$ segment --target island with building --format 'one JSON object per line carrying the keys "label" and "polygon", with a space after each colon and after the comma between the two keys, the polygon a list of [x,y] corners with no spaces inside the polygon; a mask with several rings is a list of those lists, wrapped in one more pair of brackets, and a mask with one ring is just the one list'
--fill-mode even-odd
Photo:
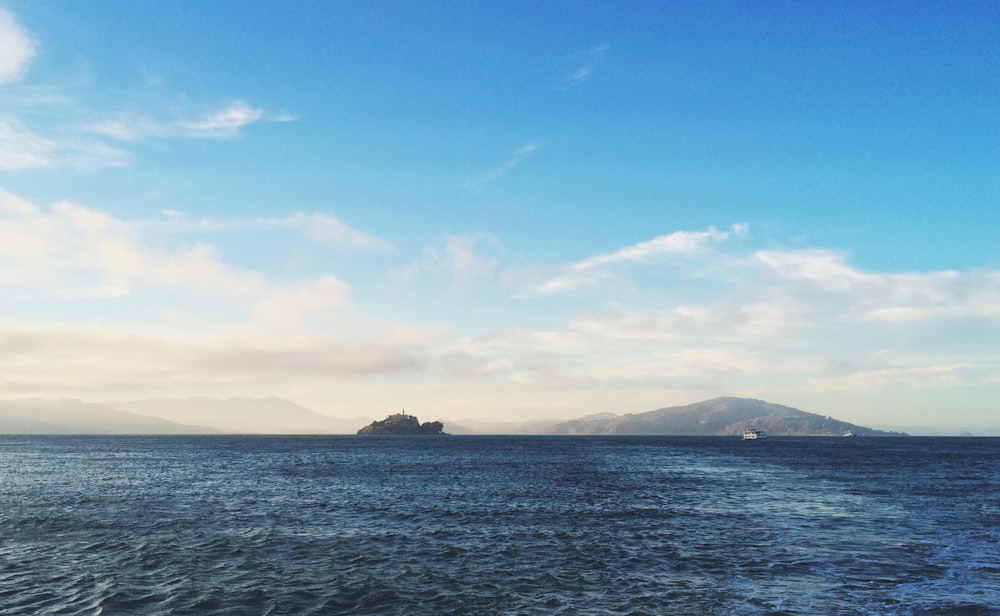
{"label": "island with building", "polygon": [[408,415],[404,411],[390,415],[384,420],[373,422],[357,431],[357,435],[444,435],[442,422],[438,421],[425,422],[421,424],[416,416]]}

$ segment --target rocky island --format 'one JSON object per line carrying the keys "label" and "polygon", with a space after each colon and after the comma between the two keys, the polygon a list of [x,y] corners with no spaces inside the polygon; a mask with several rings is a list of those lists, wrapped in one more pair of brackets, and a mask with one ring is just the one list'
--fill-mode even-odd
{"label": "rocky island", "polygon": [[357,431],[357,435],[444,435],[442,422],[436,421],[420,423],[416,416],[406,414],[405,410],[400,413],[389,415],[385,420],[375,421]]}

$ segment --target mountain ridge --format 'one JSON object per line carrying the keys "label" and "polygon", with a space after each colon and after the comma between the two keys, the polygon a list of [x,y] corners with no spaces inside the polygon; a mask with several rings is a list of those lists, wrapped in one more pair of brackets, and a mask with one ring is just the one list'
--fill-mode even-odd
{"label": "mountain ridge", "polygon": [[605,414],[558,423],[549,429],[549,434],[593,435],[598,434],[643,435],[738,435],[752,427],[764,430],[773,436],[839,436],[849,431],[859,436],[906,436],[905,433],[873,429],[783,405],[749,398],[721,397],[686,405],[663,408],[636,414],[630,413],[622,415]]}
{"label": "mountain ridge", "polygon": [[285,399],[272,396],[263,398],[238,397],[225,399],[205,397],[173,398],[158,398],[134,401],[112,402],[107,405],[140,415],[162,419],[188,425],[201,426],[213,432],[251,434],[351,434],[370,420],[366,418],[346,419],[323,415]]}
{"label": "mountain ridge", "polygon": [[[320,414],[282,398],[163,398],[124,402],[93,403],[72,399],[50,399],[40,398],[0,400],[0,434],[354,434],[372,419],[366,418],[345,419]],[[578,435],[601,434],[644,435],[737,435],[750,426],[767,431],[771,436],[838,436],[848,431],[861,436],[904,436],[904,433],[861,426],[778,404],[746,398],[722,397],[686,405],[620,415],[604,412],[569,420],[540,419],[522,422],[469,420],[444,421],[444,429],[451,434],[559,434]]]}
{"label": "mountain ridge", "polygon": [[214,434],[218,431],[198,426],[193,426],[154,417],[145,416],[112,407],[106,404],[92,403],[70,398],[23,398],[17,399],[0,400],[0,434],[100,435]]}

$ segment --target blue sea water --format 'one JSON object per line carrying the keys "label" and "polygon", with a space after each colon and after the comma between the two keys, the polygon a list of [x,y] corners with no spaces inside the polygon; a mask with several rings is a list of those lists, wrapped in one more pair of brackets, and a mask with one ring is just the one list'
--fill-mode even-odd
{"label": "blue sea water", "polygon": [[778,438],[748,443],[732,437],[231,437],[0,437],[0,614],[788,614],[973,615],[1000,614],[1000,438]]}

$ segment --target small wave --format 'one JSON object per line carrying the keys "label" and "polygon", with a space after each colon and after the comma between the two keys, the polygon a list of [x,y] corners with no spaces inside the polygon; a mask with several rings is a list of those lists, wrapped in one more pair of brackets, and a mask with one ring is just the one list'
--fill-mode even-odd
{"label": "small wave", "polygon": [[[34,452],[19,441],[16,456],[33,455],[40,472],[0,486],[4,535],[0,548],[0,614],[175,614],[527,614],[855,614],[912,616],[998,613],[996,497],[949,489],[946,503],[927,496],[925,483],[944,481],[924,460],[942,456],[893,444],[893,472],[880,461],[884,453],[854,442],[850,459],[835,459],[838,475],[828,472],[836,448],[805,440],[753,452],[720,439],[458,439],[426,445],[409,441],[176,439],[67,441]],[[991,449],[967,458],[981,476],[984,457],[998,454]],[[14,455],[0,446],[0,468]],[[864,476],[863,486],[839,477]]]}

